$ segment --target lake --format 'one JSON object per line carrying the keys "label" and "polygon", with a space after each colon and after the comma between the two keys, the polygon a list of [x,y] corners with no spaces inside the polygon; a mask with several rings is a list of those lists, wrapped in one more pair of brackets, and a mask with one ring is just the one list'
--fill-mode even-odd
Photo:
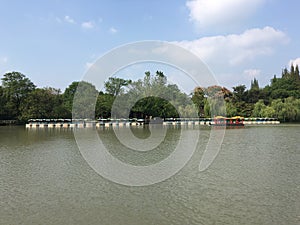
{"label": "lake", "polygon": [[[244,224],[259,225],[266,224],[291,225],[300,224],[300,125],[290,124],[283,124],[275,126],[250,126],[243,129],[227,129],[219,153],[209,168],[202,172],[199,171],[199,163],[203,154],[211,132],[211,128],[201,128],[196,149],[188,163],[177,173],[164,181],[152,185],[136,187],[119,184],[102,177],[92,169],[82,156],[71,129],[26,129],[21,126],[0,127],[0,224],[68,224],[141,225],[202,224],[206,225],[215,224]],[[147,153],[127,150],[118,141],[112,129],[96,131],[111,154],[122,161],[135,165],[149,165],[160,161],[170,155],[179,139],[182,129],[171,128],[167,132],[163,145]],[[148,129],[131,128],[137,138],[144,139],[150,135]],[[197,132],[197,129],[187,129],[182,132]]]}

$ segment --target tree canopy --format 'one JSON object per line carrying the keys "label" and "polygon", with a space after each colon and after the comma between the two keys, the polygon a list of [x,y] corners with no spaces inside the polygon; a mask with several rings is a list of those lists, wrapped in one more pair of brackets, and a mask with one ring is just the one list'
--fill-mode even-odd
{"label": "tree canopy", "polygon": [[36,87],[26,76],[19,72],[10,72],[5,74],[4,73],[2,80],[2,88],[3,86],[2,93],[3,97],[6,100],[5,107],[9,114],[9,116],[7,117],[13,118],[17,118],[21,113],[21,104],[35,88]]}
{"label": "tree canopy", "polygon": [[177,85],[168,83],[167,77],[161,70],[153,74],[146,70],[143,78],[135,81],[115,77],[111,77],[104,83],[105,91],[98,92],[93,84],[83,81],[74,81],[67,87],[63,93],[59,90],[51,87],[39,88],[28,78],[20,72],[10,72],[3,75],[0,87],[0,119],[11,119],[25,121],[31,118],[69,118],[73,117],[80,118],[86,118],[135,117],[139,118],[160,117],[211,117],[215,115],[254,117],[274,117],[287,122],[300,121],[300,78],[298,65],[291,65],[290,69],[284,68],[281,73],[281,78],[274,75],[269,84],[264,87],[259,87],[259,82],[255,77],[251,82],[249,90],[242,84],[232,87],[232,91],[224,87],[215,85],[208,87],[195,87],[190,96],[180,90]]}

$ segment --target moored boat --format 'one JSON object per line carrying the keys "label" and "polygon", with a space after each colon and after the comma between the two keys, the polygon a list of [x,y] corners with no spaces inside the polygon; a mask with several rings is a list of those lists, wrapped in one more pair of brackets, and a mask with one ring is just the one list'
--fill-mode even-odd
{"label": "moored boat", "polygon": [[229,118],[221,116],[216,116],[215,118],[214,116],[213,123],[211,125],[215,126],[219,126],[234,127],[244,127],[244,117],[238,116],[231,117]]}

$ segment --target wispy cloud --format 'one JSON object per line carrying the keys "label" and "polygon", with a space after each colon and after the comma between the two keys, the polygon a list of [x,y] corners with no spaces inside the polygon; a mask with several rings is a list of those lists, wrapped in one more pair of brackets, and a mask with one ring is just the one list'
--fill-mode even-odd
{"label": "wispy cloud", "polygon": [[243,74],[248,78],[254,79],[252,78],[258,78],[260,76],[261,72],[261,70],[257,69],[248,69],[244,70]]}
{"label": "wispy cloud", "polygon": [[66,15],[64,18],[64,21],[68,23],[75,24],[76,24],[75,20],[70,17],[71,16]]}
{"label": "wispy cloud", "polygon": [[296,66],[296,65],[300,66],[300,56],[299,58],[293,59],[289,61],[289,66],[293,65]]}
{"label": "wispy cloud", "polygon": [[83,22],[81,25],[82,28],[87,29],[93,29],[95,27],[95,23],[92,21],[86,21],[88,22]]}
{"label": "wispy cloud", "polygon": [[112,27],[109,29],[109,31],[112,35],[113,34],[117,33],[118,31],[116,28]]}
{"label": "wispy cloud", "polygon": [[208,63],[222,62],[228,65],[234,66],[252,60],[256,57],[262,55],[269,55],[273,53],[278,45],[282,45],[288,42],[289,39],[285,33],[279,30],[277,30],[271,27],[266,27],[262,29],[258,28],[246,30],[243,34],[232,34],[224,36],[218,36],[204,37],[196,40],[175,42],[174,43],[179,45],[191,51],[198,56],[203,60]]}
{"label": "wispy cloud", "polygon": [[225,25],[230,25],[239,21],[255,12],[266,0],[221,0],[223,1],[217,0],[189,0],[185,3],[190,12],[190,21],[194,22],[199,29],[208,28],[212,25],[216,30],[216,27],[222,27]]}

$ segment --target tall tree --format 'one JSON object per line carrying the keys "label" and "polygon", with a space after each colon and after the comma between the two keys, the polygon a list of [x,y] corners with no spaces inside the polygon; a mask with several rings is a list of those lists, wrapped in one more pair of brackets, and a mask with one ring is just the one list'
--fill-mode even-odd
{"label": "tall tree", "polygon": [[110,77],[108,81],[106,81],[104,85],[105,85],[105,89],[107,93],[113,95],[113,96],[117,96],[122,93],[123,93],[124,89],[124,87],[128,86],[131,82],[131,80],[126,80],[121,78],[111,77]]}
{"label": "tall tree", "polygon": [[294,79],[295,77],[295,68],[293,64],[291,64],[290,73],[290,78]]}
{"label": "tall tree", "polygon": [[94,119],[96,102],[99,93],[96,89],[94,85],[85,81],[82,81],[78,82],[74,82],[68,86],[65,91],[63,95],[64,95],[64,103],[69,111],[73,113],[73,117],[82,119],[83,118],[87,118]]}
{"label": "tall tree", "polygon": [[233,87],[233,94],[235,101],[236,101],[240,102],[245,100],[245,96],[246,86],[244,85],[240,85]]}
{"label": "tall tree", "polygon": [[290,74],[287,68],[285,67],[282,71],[282,78],[289,78]]}
{"label": "tall tree", "polygon": [[250,103],[256,103],[259,99],[261,97],[260,94],[261,94],[260,92],[258,80],[255,77],[251,83],[250,90],[246,91],[247,93],[246,99],[245,100]]}
{"label": "tall tree", "polygon": [[198,110],[198,115],[201,117],[205,116],[204,115],[204,107],[205,101],[204,103],[205,98],[205,94],[202,88],[200,87],[196,87],[193,92],[192,94],[192,98],[191,99],[196,106]]}
{"label": "tall tree", "polygon": [[107,118],[111,117],[111,111],[113,103],[115,99],[115,96],[106,93],[100,92],[100,93],[97,99],[96,108],[96,118]]}
{"label": "tall tree", "polygon": [[251,85],[250,90],[259,90],[259,84],[257,79],[255,77],[252,82],[251,80]]}
{"label": "tall tree", "polygon": [[300,81],[300,77],[298,64],[297,66],[296,64],[295,71],[295,77],[298,82]]}
{"label": "tall tree", "polygon": [[63,94],[63,101],[65,106],[71,114],[72,111],[73,101],[75,93],[76,93],[77,87],[79,83],[78,81],[73,81],[65,90]]}
{"label": "tall tree", "polygon": [[4,74],[4,75],[2,79],[2,85],[4,89],[5,94],[8,99],[7,106],[8,110],[9,110],[12,117],[17,118],[21,113],[21,104],[35,88],[36,86],[26,76],[19,72],[11,72]]}
{"label": "tall tree", "polygon": [[5,94],[4,87],[3,89],[1,85],[0,88],[0,120],[3,119],[9,119],[9,115],[7,111],[7,96]]}

